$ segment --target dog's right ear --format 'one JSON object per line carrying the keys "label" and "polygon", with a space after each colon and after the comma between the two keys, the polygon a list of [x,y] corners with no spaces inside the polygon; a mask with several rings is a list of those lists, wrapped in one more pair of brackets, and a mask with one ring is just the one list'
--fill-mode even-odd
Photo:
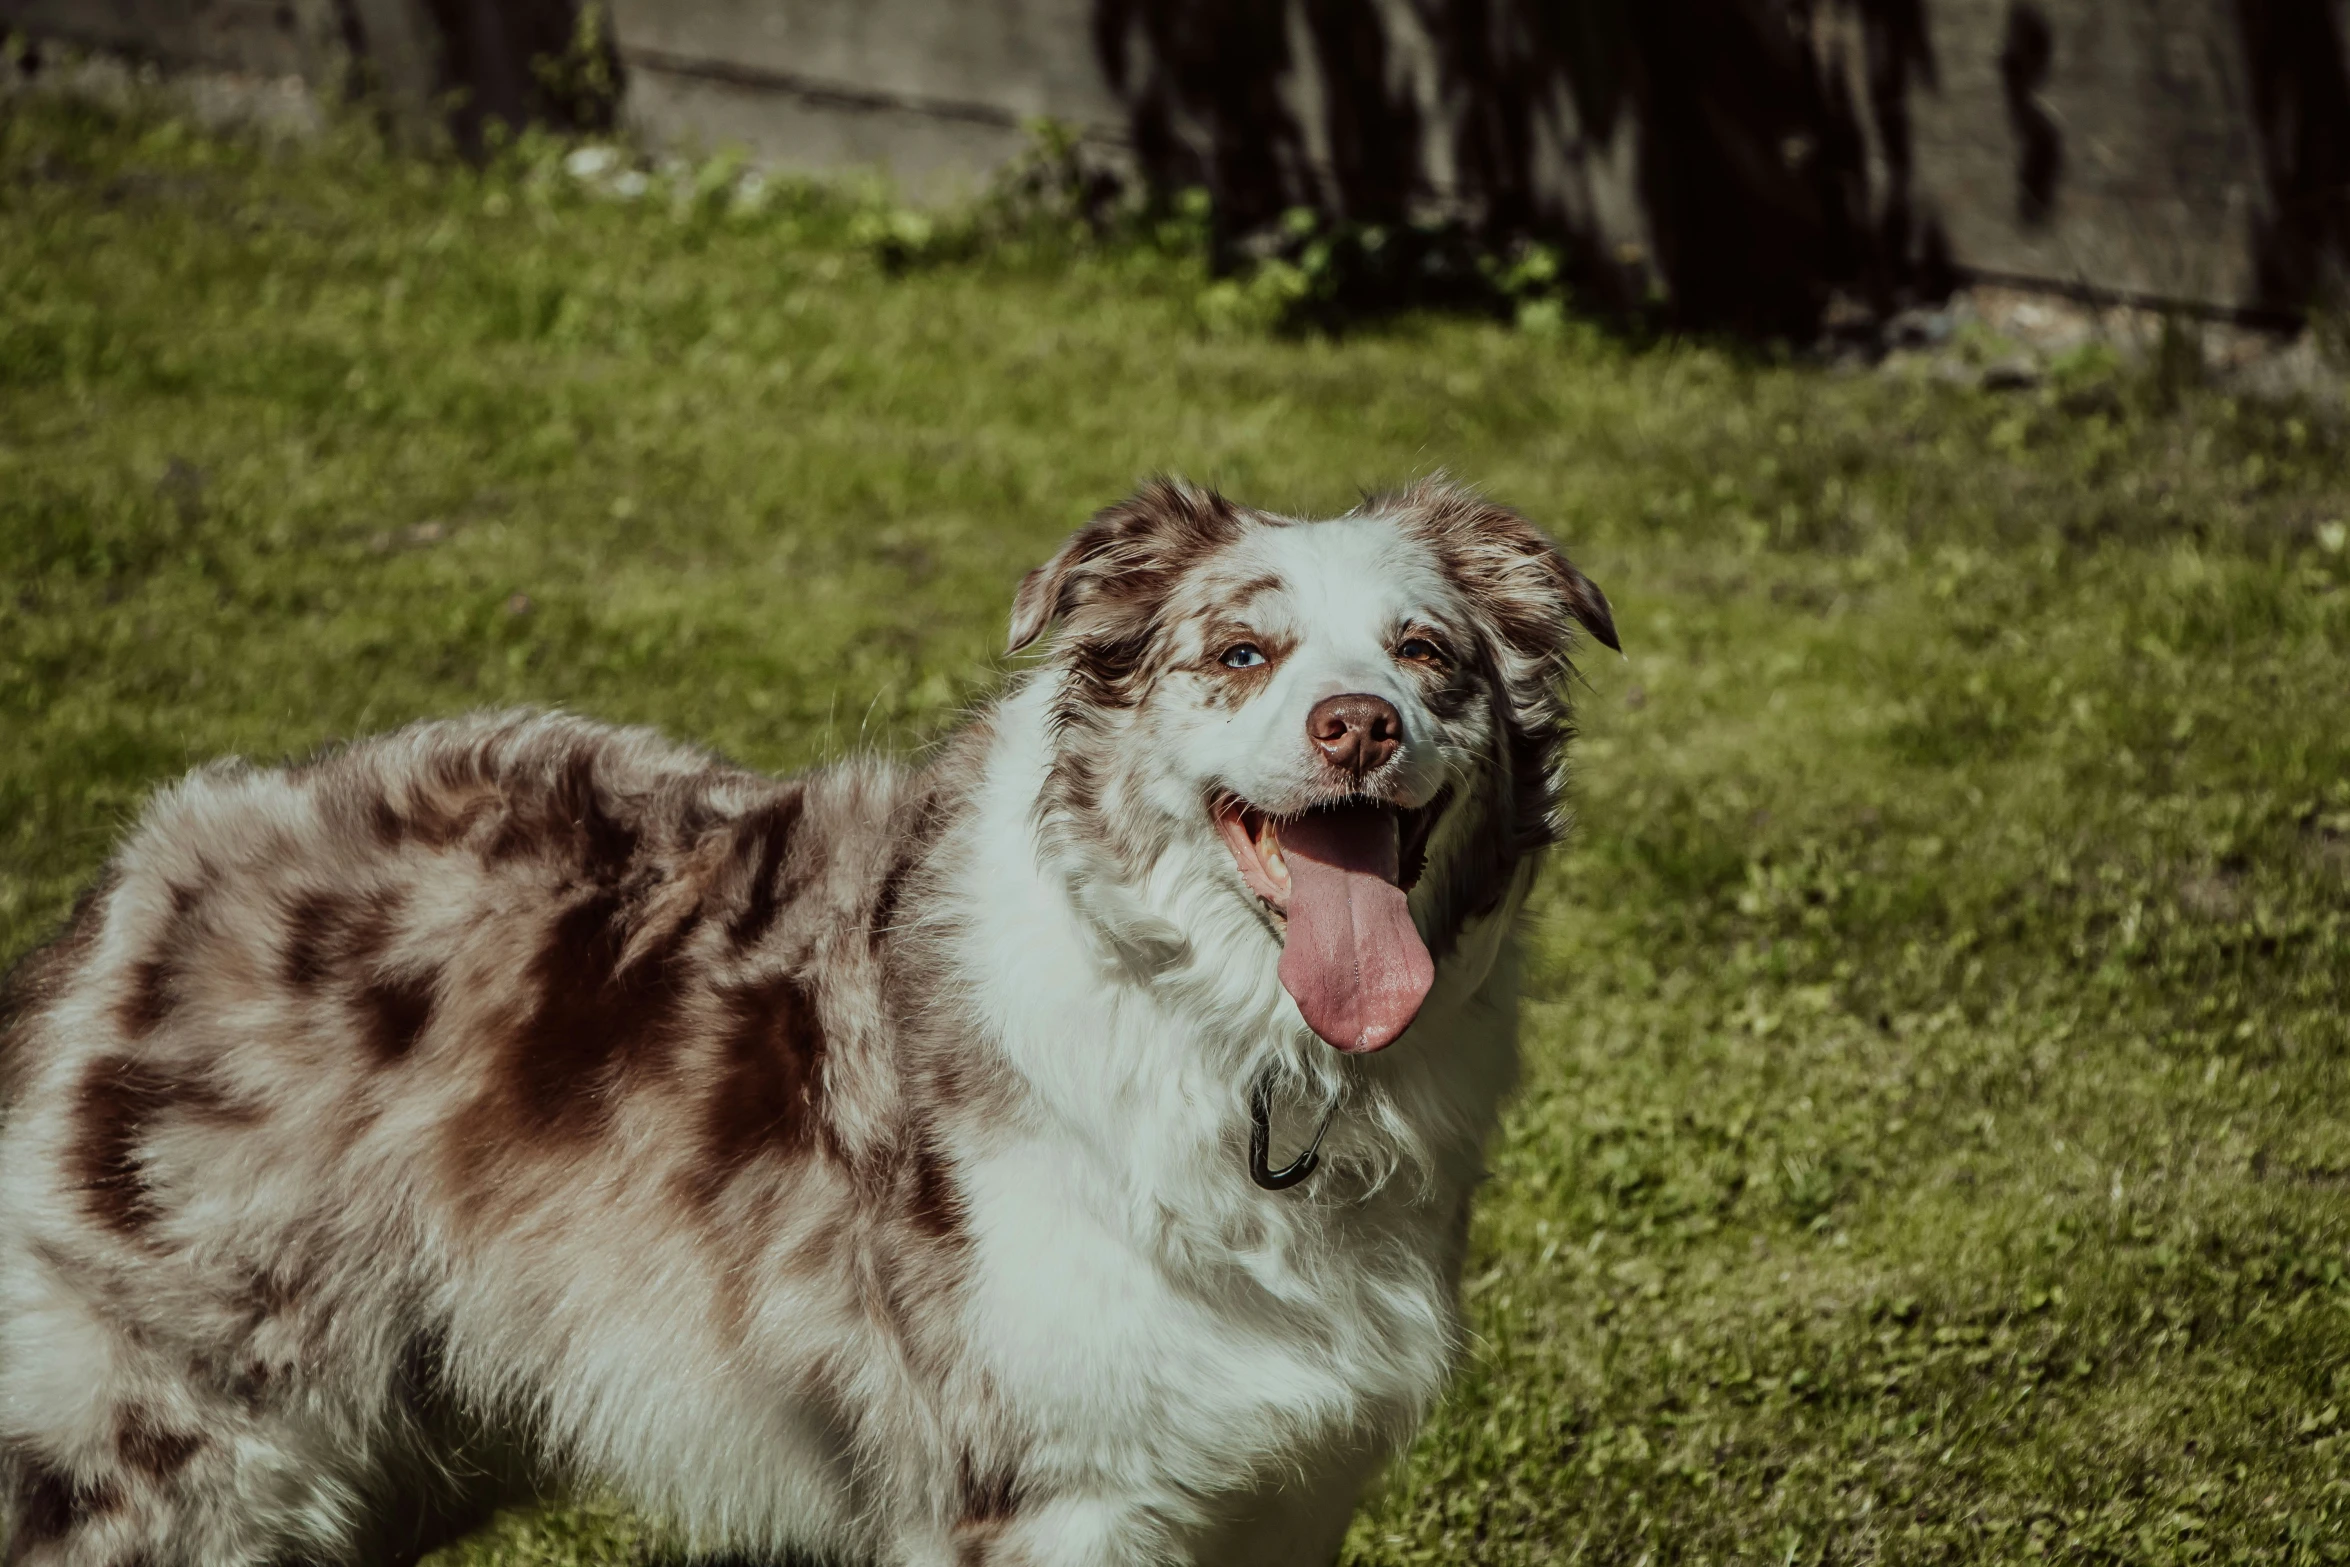
{"label": "dog's right ear", "polygon": [[1067,540],[1051,560],[1026,572],[1015,595],[1006,652],[1015,655],[1035,642],[1065,610],[1071,577],[1083,561],[1100,548],[1096,520]]}
{"label": "dog's right ear", "polygon": [[1053,623],[1100,602],[1131,606],[1161,598],[1174,577],[1207,553],[1239,535],[1239,511],[1221,496],[1177,479],[1154,479],[1130,498],[1100,512],[1074,534],[1050,560],[1027,573],[1016,592],[1006,651],[1013,655],[1037,641]]}

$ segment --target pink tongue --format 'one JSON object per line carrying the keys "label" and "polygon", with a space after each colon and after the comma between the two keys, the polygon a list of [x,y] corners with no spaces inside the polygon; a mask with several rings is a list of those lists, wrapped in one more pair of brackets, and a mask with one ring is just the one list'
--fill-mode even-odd
{"label": "pink tongue", "polygon": [[1393,812],[1374,807],[1351,807],[1312,815],[1279,827],[1280,844],[1290,875],[1286,942],[1277,973],[1315,1034],[1342,1051],[1365,1052],[1381,1049],[1401,1034],[1419,1010],[1434,979],[1433,962],[1410,917],[1406,895],[1398,885],[1398,826]]}

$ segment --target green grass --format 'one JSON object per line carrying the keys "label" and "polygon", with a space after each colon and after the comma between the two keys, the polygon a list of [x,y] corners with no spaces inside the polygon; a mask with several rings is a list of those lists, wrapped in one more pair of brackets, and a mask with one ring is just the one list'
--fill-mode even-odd
{"label": "green grass", "polygon": [[[1071,525],[1153,469],[1183,470],[1262,504],[1314,511],[1442,465],[1548,524],[1615,600],[1629,658],[1588,668],[1574,838],[1544,879],[1534,914],[1528,1074],[1479,1211],[1468,1301],[1477,1336],[1456,1390],[1356,1526],[1348,1563],[2306,1562],[2350,1560],[2350,558],[2340,429],[2318,414],[2162,394],[2091,354],[2038,390],[1998,395],[1771,363],[1718,348],[1415,317],[1332,341],[1211,331],[1198,264],[1180,252],[1020,243],[892,274],[849,200],[793,190],[749,216],[711,200],[591,201],[529,158],[493,176],[386,158],[357,138],[277,154],[49,106],[0,112],[0,953],[41,940],[149,789],[221,752],[276,757],[423,715],[526,700],[652,723],[772,769],[929,737],[989,686],[1011,586]],[[594,1508],[515,1520],[455,1556],[468,1564],[634,1561],[653,1536]]]}

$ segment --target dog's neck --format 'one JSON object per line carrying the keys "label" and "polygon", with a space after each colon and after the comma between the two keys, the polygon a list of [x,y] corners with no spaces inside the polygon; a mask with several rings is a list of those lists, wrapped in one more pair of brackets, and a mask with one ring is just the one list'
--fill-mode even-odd
{"label": "dog's neck", "polygon": [[[999,1054],[1033,1108],[1098,1146],[1103,1164],[1152,1186],[1164,1181],[1244,1180],[1249,1095],[1269,1075],[1274,1082],[1278,1159],[1302,1147],[1322,1106],[1341,1103],[1319,1189],[1360,1188],[1416,1169],[1421,1186],[1437,1165],[1459,1163],[1461,1138],[1479,1136],[1510,1067],[1437,1039],[1414,1040],[1378,1056],[1346,1059],[1312,1036],[1279,981],[1280,938],[1234,874],[1228,853],[1203,822],[1195,833],[1163,824],[1164,850],[1138,870],[1102,840],[1042,811],[1055,761],[1049,670],[1012,689],[993,714],[966,808],[943,846],[939,891],[951,906],[939,955],[983,1001],[972,1046]],[[1440,969],[1431,1035],[1492,976],[1521,887],[1450,952]]]}

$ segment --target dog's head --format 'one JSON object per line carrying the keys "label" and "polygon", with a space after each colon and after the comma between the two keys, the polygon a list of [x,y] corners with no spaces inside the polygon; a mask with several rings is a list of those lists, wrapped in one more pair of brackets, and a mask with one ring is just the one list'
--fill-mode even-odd
{"label": "dog's head", "polygon": [[1617,642],[1606,597],[1522,517],[1455,486],[1431,480],[1322,522],[1252,512],[1210,492],[1163,480],[1098,515],[1020,586],[1009,646],[1028,647],[1057,619],[1053,770],[1043,810],[1141,875],[1171,851],[1189,847],[1281,938],[1280,978],[1314,1032],[1343,1050],[1377,1050],[1404,1031],[1433,982],[1434,964],[1466,921],[1500,903],[1526,856],[1557,838],[1568,713],[1563,690],[1574,623],[1612,648]]}

